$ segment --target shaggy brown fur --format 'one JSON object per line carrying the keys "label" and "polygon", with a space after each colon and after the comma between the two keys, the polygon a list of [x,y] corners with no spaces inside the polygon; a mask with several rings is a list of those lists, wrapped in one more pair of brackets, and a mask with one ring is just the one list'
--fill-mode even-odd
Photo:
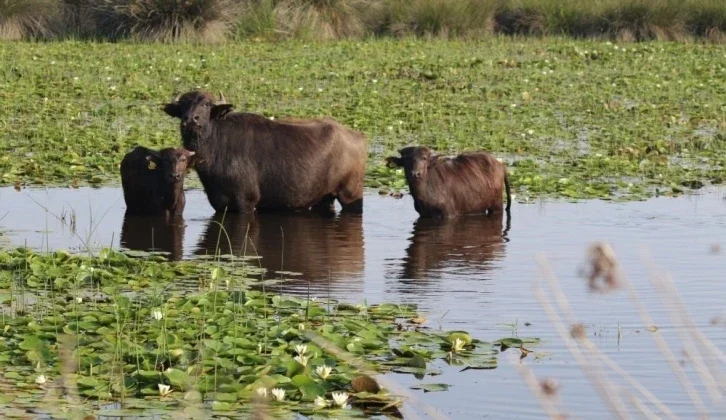
{"label": "shaggy brown fur", "polygon": [[510,187],[506,167],[487,152],[476,152],[464,153],[454,157],[439,157],[432,149],[425,147],[407,147],[399,150],[401,157],[390,157],[386,159],[388,164],[403,167],[408,185],[414,200],[414,207],[421,217],[451,217],[460,215],[503,212],[502,192],[506,188],[507,202],[506,210],[509,211],[511,203]]}
{"label": "shaggy brown fur", "polygon": [[164,111],[169,115],[181,120],[180,128],[184,147],[197,152],[196,169],[211,205],[218,212],[251,212],[255,210],[306,210],[313,207],[331,210],[336,198],[346,211],[362,212],[363,181],[367,156],[365,137],[360,133],[346,128],[331,118],[307,120],[272,120],[256,114],[232,112],[232,105],[226,104],[224,98],[217,102],[207,91],[191,91],[165,106]]}
{"label": "shaggy brown fur", "polygon": [[155,215],[178,216],[182,214],[185,206],[185,196],[183,186],[184,180],[192,159],[195,153],[182,148],[167,148],[158,152],[138,145],[135,149],[126,154],[122,160],[120,167],[124,197],[127,207],[126,212],[130,214],[146,214]]}

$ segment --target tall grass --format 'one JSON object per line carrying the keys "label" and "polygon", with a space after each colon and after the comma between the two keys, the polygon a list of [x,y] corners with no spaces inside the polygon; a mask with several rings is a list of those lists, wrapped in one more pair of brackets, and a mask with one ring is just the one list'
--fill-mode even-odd
{"label": "tall grass", "polygon": [[99,31],[104,35],[113,39],[124,37],[164,42],[219,42],[224,41],[236,21],[240,7],[240,2],[236,0],[100,0]]}
{"label": "tall grass", "polygon": [[493,34],[542,35],[559,35],[640,41],[653,39],[670,40],[705,39],[722,43],[726,38],[726,1],[717,0],[366,0],[2,0],[0,4],[0,39],[48,38],[59,35],[118,39],[127,38],[166,42],[220,42],[230,38],[296,38],[324,40],[376,36],[474,37],[479,38]]}
{"label": "tall grass", "polygon": [[497,5],[495,0],[409,0],[405,1],[389,0],[386,6],[386,12],[389,32],[395,35],[409,35],[451,37],[463,37],[480,36],[492,33],[493,29],[493,18]]}
{"label": "tall grass", "polygon": [[[563,287],[545,258],[537,256],[542,275],[534,283],[534,295],[579,367],[585,374],[614,418],[630,418],[631,410],[643,418],[677,418],[673,411],[638,380],[599,349],[589,337],[584,326],[579,323]],[[662,356],[693,405],[692,412],[694,417],[709,418],[709,410],[705,403],[706,397],[710,398],[714,408],[723,404],[725,394],[723,369],[726,365],[726,358],[722,350],[703,334],[690,315],[672,278],[654,265],[647,252],[643,252],[642,256],[646,264],[651,285],[674,325],[684,326],[677,329],[683,349],[670,347],[661,334],[653,334],[654,346],[652,357]],[[635,289],[625,278],[615,254],[608,243],[595,243],[589,249],[588,272],[583,272],[588,281],[588,287],[591,292],[615,293],[622,291],[637,310],[643,325],[655,325],[654,320],[638,296]],[[553,397],[558,392],[550,387],[546,381],[538,381],[531,370],[514,361],[513,363],[534,395],[538,399],[550,419],[562,418],[562,408]],[[705,391],[699,392],[676,355],[680,351],[692,365]],[[619,377],[629,387],[617,386],[607,375]]]}
{"label": "tall grass", "polygon": [[269,38],[274,38],[277,33],[277,26],[275,12],[275,0],[254,0],[244,2],[241,7],[240,16],[236,24],[235,32],[236,38],[260,37]]}
{"label": "tall grass", "polygon": [[380,10],[381,4],[378,0],[279,0],[274,10],[278,30],[287,35],[299,38],[327,40],[366,36],[369,32],[371,20],[375,20],[376,13]]}
{"label": "tall grass", "polygon": [[60,10],[60,4],[59,0],[0,0],[0,39],[7,40],[15,40],[40,37],[48,37],[53,35],[53,24],[57,20]]}

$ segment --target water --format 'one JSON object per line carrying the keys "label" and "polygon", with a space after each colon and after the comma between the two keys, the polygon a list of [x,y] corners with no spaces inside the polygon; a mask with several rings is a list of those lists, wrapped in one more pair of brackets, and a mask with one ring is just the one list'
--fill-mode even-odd
{"label": "water", "polygon": [[[647,253],[655,266],[671,274],[695,324],[720,349],[726,348],[726,324],[712,321],[726,317],[726,289],[723,285],[726,257],[713,246],[723,243],[726,230],[726,202],[718,189],[698,195],[655,199],[633,203],[544,201],[533,204],[513,203],[510,227],[503,238],[506,222],[475,217],[439,222],[418,219],[409,196],[398,199],[371,194],[365,198],[364,216],[260,215],[249,217],[228,215],[225,221],[215,217],[201,190],[188,191],[184,223],[173,227],[146,219],[124,219],[124,204],[120,189],[27,189],[20,192],[0,188],[0,230],[6,231],[2,241],[44,249],[85,249],[88,245],[149,249],[153,245],[179,259],[213,253],[218,246],[227,253],[231,242],[234,254],[261,255],[260,264],[268,270],[268,277],[292,278],[278,288],[285,293],[299,293],[333,297],[354,303],[386,301],[418,304],[430,327],[467,330],[480,339],[493,340],[513,334],[544,339],[534,354],[520,362],[540,378],[554,378],[560,383],[559,404],[561,411],[575,418],[613,419],[565,346],[533,293],[533,281],[542,276],[534,256],[542,255],[552,267],[579,321],[587,327],[587,334],[599,348],[669,406],[681,418],[696,417],[691,402],[654,343],[654,335],[662,335],[684,367],[714,419],[726,415],[726,406],[713,403],[694,371],[693,363],[684,357],[679,335],[686,327],[672,320],[649,282]],[[443,375],[425,378],[424,382],[453,384],[449,392],[426,393],[410,391],[419,399],[450,418],[544,418],[542,408],[530,392],[509,358],[517,352],[510,350],[501,355],[498,369],[460,372],[446,368]],[[658,332],[651,332],[624,291],[603,295],[589,293],[578,271],[584,266],[586,247],[600,240],[611,242],[628,280],[653,319]],[[406,387],[421,382],[411,376],[393,375],[389,378]],[[220,236],[217,221],[223,224],[229,237]],[[624,383],[610,374],[617,386]],[[725,388],[724,376],[716,377]]]}

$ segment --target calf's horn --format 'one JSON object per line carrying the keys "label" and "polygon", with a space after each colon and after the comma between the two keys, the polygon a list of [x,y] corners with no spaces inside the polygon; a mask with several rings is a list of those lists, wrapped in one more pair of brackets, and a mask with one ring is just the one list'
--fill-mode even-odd
{"label": "calf's horn", "polygon": [[218,104],[226,104],[226,100],[221,90],[219,90],[219,94],[220,98],[218,102]]}
{"label": "calf's horn", "polygon": [[172,102],[175,103],[179,101],[182,95],[181,93],[176,95]]}

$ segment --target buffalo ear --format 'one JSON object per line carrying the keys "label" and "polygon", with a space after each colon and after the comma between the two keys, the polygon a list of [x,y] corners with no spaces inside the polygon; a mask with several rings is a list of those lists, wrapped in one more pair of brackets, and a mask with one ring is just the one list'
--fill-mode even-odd
{"label": "buffalo ear", "polygon": [[163,111],[170,116],[174,118],[181,118],[181,108],[179,104],[177,103],[168,103],[163,106]]}
{"label": "buffalo ear", "polygon": [[160,159],[160,155],[154,152],[150,151],[145,157],[145,158],[147,162],[147,169],[150,170],[155,170],[158,166],[159,161]]}
{"label": "buffalo ear", "polygon": [[392,156],[387,158],[386,159],[386,165],[390,167],[399,167],[403,166],[403,161],[401,158]]}
{"label": "buffalo ear", "polygon": [[219,104],[221,105],[216,105],[212,107],[210,115],[210,119],[218,119],[222,118],[231,112],[234,106],[230,104]]}

